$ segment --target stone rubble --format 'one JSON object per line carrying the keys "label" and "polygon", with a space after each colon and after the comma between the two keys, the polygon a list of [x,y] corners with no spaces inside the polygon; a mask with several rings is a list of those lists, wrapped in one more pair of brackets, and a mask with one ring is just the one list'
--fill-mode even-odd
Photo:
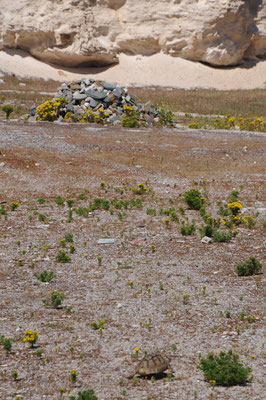
{"label": "stone rubble", "polygon": [[[68,83],[63,83],[58,89],[53,101],[57,98],[62,98],[66,99],[68,103],[65,107],[61,108],[59,113],[62,118],[68,113],[74,114],[76,118],[81,118],[84,112],[90,110],[94,112],[98,110],[103,110],[108,116],[105,120],[106,123],[117,125],[121,124],[121,120],[125,115],[124,108],[125,106],[132,107],[139,115],[139,119],[143,124],[145,126],[151,126],[155,123],[159,122],[159,111],[150,105],[150,101],[143,105],[137,103],[133,96],[129,94],[127,88],[122,88],[116,84],[107,82],[97,81],[91,78],[84,78],[77,81]],[[35,114],[36,109],[32,108],[30,115]]]}

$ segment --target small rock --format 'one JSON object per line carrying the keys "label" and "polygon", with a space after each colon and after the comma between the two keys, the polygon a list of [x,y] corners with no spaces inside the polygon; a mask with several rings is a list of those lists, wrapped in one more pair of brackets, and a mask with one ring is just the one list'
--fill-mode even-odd
{"label": "small rock", "polygon": [[111,238],[105,238],[107,239],[103,238],[105,239],[100,239],[98,240],[98,244],[113,244],[115,243],[115,239]]}
{"label": "small rock", "polygon": [[20,82],[22,83],[19,83],[20,88],[21,87],[25,87],[26,85],[27,84]]}
{"label": "small rock", "polygon": [[202,243],[207,243],[207,244],[212,242],[212,238],[208,237],[209,236],[204,236],[201,240]]}
{"label": "small rock", "polygon": [[0,167],[5,167],[6,163],[5,165],[5,162],[1,162],[0,165]]}

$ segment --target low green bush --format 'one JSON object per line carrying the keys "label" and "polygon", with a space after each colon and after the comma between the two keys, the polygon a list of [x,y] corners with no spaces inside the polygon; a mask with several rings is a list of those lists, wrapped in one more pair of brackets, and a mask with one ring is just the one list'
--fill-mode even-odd
{"label": "low green bush", "polygon": [[184,193],[184,199],[185,201],[191,209],[198,210],[202,209],[201,208],[204,204],[204,199],[201,194],[197,189],[191,189]]}
{"label": "low green bush", "polygon": [[79,392],[78,393],[78,397],[72,396],[70,396],[69,400],[98,400],[98,398],[95,394],[93,389],[88,389],[90,390],[86,390]]}
{"label": "low green bush", "polygon": [[63,263],[67,263],[71,262],[71,257],[68,256],[64,250],[61,250],[56,256],[56,261],[59,262]]}
{"label": "low green bush", "polygon": [[2,107],[2,111],[4,111],[6,115],[6,119],[8,120],[10,116],[10,115],[14,110],[13,106],[11,105],[5,105]]}
{"label": "low green bush", "polygon": [[43,271],[39,274],[35,274],[35,277],[42,282],[49,282],[56,277],[56,276],[53,271],[49,271],[49,272],[45,270]]}
{"label": "low green bush", "polygon": [[262,266],[262,265],[255,257],[251,256],[249,260],[247,262],[240,264],[236,266],[236,271],[239,277],[240,276],[248,276],[253,275],[257,273],[261,270]]}
{"label": "low green bush", "polygon": [[231,349],[227,352],[220,352],[219,356],[215,356],[213,353],[209,353],[206,359],[200,357],[200,365],[197,366],[197,368],[203,371],[204,376],[206,380],[213,382],[218,385],[227,386],[242,384],[247,381],[248,377],[252,370],[248,367],[244,367],[242,363],[239,363],[239,357],[237,354],[233,354]]}
{"label": "low green bush", "polygon": [[228,232],[228,233],[218,231],[214,231],[213,236],[213,240],[216,242],[229,242],[235,235],[235,233]]}
{"label": "low green bush", "polygon": [[179,229],[179,231],[183,236],[192,235],[195,231],[195,226],[192,222],[192,224],[187,223],[186,225],[181,225]]}

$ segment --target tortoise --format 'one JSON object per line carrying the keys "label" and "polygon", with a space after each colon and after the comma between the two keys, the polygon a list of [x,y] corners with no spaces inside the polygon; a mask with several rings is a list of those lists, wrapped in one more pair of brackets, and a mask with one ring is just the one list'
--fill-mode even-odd
{"label": "tortoise", "polygon": [[126,378],[131,379],[136,375],[145,376],[157,375],[167,370],[169,370],[170,373],[174,372],[173,371],[170,365],[170,359],[167,357],[158,352],[150,354],[146,354],[138,364],[135,369],[133,373]]}

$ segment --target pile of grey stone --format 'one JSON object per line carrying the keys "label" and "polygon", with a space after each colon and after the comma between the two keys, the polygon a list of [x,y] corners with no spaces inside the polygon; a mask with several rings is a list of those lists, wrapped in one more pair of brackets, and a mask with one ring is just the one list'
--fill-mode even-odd
{"label": "pile of grey stone", "polygon": [[63,119],[66,113],[70,113],[77,118],[81,118],[83,113],[88,110],[95,112],[100,109],[104,111],[109,116],[104,120],[108,123],[115,125],[121,124],[121,121],[125,114],[124,106],[132,107],[138,114],[140,120],[144,126],[151,126],[159,121],[158,114],[158,110],[151,106],[150,102],[144,104],[137,104],[133,96],[128,93],[128,89],[112,83],[101,81],[97,81],[90,78],[84,78],[74,82],[64,83],[57,89],[57,92],[53,100],[57,98],[64,98],[67,100],[67,104],[60,109],[59,114]]}

